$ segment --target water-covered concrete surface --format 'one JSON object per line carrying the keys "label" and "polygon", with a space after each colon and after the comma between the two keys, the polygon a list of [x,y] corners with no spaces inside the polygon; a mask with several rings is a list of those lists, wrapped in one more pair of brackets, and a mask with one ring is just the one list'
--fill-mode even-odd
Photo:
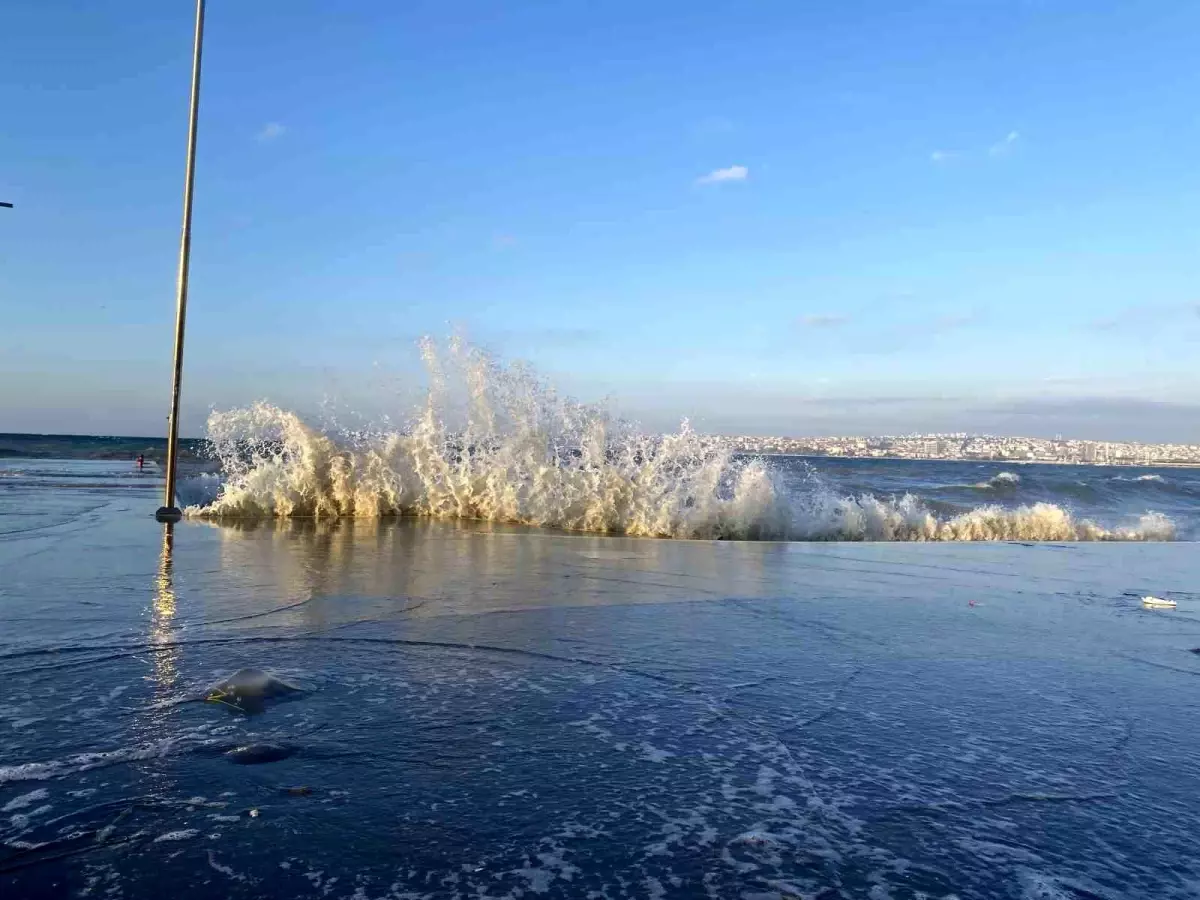
{"label": "water-covered concrete surface", "polygon": [[[134,497],[112,496],[61,520],[42,519],[0,541],[0,892],[6,896],[215,897],[1192,897],[1200,895],[1200,654],[1200,557],[1194,545],[825,545],[632,540],[414,521],[293,522],[245,527],[186,521],[167,539]],[[255,714],[204,700],[205,688],[243,667],[261,668],[304,690]],[[231,752],[251,746],[287,748],[276,758],[238,765]],[[1175,612],[1143,611],[1142,593],[1177,597]]]}

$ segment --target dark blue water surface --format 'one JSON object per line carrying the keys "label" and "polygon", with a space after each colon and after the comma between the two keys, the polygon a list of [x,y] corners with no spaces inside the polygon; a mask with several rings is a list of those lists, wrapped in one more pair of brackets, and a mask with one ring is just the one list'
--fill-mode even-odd
{"label": "dark blue water surface", "polygon": [[[1194,544],[793,544],[639,540],[408,520],[220,524],[186,521],[167,533],[150,518],[161,485],[122,463],[6,461],[0,509],[0,897],[293,897],[1180,898],[1200,895],[1200,631],[1200,557]],[[921,493],[951,503],[991,475],[963,465],[892,468],[840,463],[818,468],[840,486],[903,493],[921,471]],[[253,715],[204,699],[206,686],[251,665],[301,688]],[[1018,492],[1052,491],[1061,469],[1021,467]],[[1175,611],[1143,610],[1148,592],[1177,600]]]}
{"label": "dark blue water surface", "polygon": [[1024,464],[1009,462],[814,458],[776,456],[767,458],[782,474],[790,490],[800,496],[820,485],[840,496],[867,495],[888,500],[912,494],[941,519],[963,514],[990,504],[1009,509],[1040,503],[1057,505],[1076,518],[1092,520],[1108,528],[1132,527],[1147,513],[1159,513],[1173,522],[1177,539],[1192,540],[1200,539],[1200,468]]}
{"label": "dark blue water surface", "polygon": [[[96,460],[129,461],[142,454],[146,459],[159,460],[166,458],[167,438],[81,435],[51,435],[0,433],[0,459],[33,460]],[[179,442],[180,459],[193,460],[204,456],[206,443],[203,439],[184,439]]]}

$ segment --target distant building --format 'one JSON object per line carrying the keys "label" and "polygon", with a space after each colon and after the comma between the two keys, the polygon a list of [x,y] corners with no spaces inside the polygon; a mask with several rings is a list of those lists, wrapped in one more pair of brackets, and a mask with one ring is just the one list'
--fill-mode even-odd
{"label": "distant building", "polygon": [[1092,441],[1033,438],[934,434],[904,436],[791,438],[746,436],[713,439],[735,450],[751,453],[778,453],[834,456],[915,459],[954,459],[1031,461],[1066,464],[1155,465],[1166,464],[1200,466],[1200,445],[1099,442]]}

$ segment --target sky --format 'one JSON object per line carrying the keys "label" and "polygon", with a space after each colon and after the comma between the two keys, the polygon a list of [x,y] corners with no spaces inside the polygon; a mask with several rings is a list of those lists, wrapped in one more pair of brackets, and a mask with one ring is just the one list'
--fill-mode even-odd
{"label": "sky", "polygon": [[[963,431],[1200,443],[1200,28],[1200,5],[1188,0],[933,0],[929,2],[462,2],[209,0],[204,58],[182,432],[200,436],[208,411],[264,399],[313,415],[334,406],[402,417],[421,378],[415,340],[461,333],[506,360],[527,360],[564,392],[663,430],[688,417],[699,431],[801,435]],[[160,434],[166,429],[193,13],[187,0],[9,0],[0,9],[0,199],[16,205],[0,211],[0,432]]]}

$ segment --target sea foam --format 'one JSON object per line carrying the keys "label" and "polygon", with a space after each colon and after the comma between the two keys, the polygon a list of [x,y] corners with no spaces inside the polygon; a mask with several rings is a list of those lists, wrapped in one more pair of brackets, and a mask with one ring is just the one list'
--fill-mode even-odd
{"label": "sea foam", "polygon": [[265,403],[211,415],[208,441],[224,472],[220,486],[206,484],[203,498],[186,509],[188,516],[210,518],[362,517],[407,516],[495,521],[576,531],[668,538],[768,540],[1163,540],[1175,535],[1169,520],[1151,513],[1133,528],[1113,530],[1073,517],[1061,507],[1044,503],[1012,509],[987,505],[953,517],[937,517],[917,497],[840,496],[816,483],[800,496],[788,494],[777,471],[763,460],[736,455],[724,442],[698,434],[685,423],[676,434],[648,435],[596,407],[563,398],[525,366],[505,365],[459,339],[442,349],[428,339],[421,345],[430,383],[425,402],[407,428],[339,433],[314,427],[297,414]]}

